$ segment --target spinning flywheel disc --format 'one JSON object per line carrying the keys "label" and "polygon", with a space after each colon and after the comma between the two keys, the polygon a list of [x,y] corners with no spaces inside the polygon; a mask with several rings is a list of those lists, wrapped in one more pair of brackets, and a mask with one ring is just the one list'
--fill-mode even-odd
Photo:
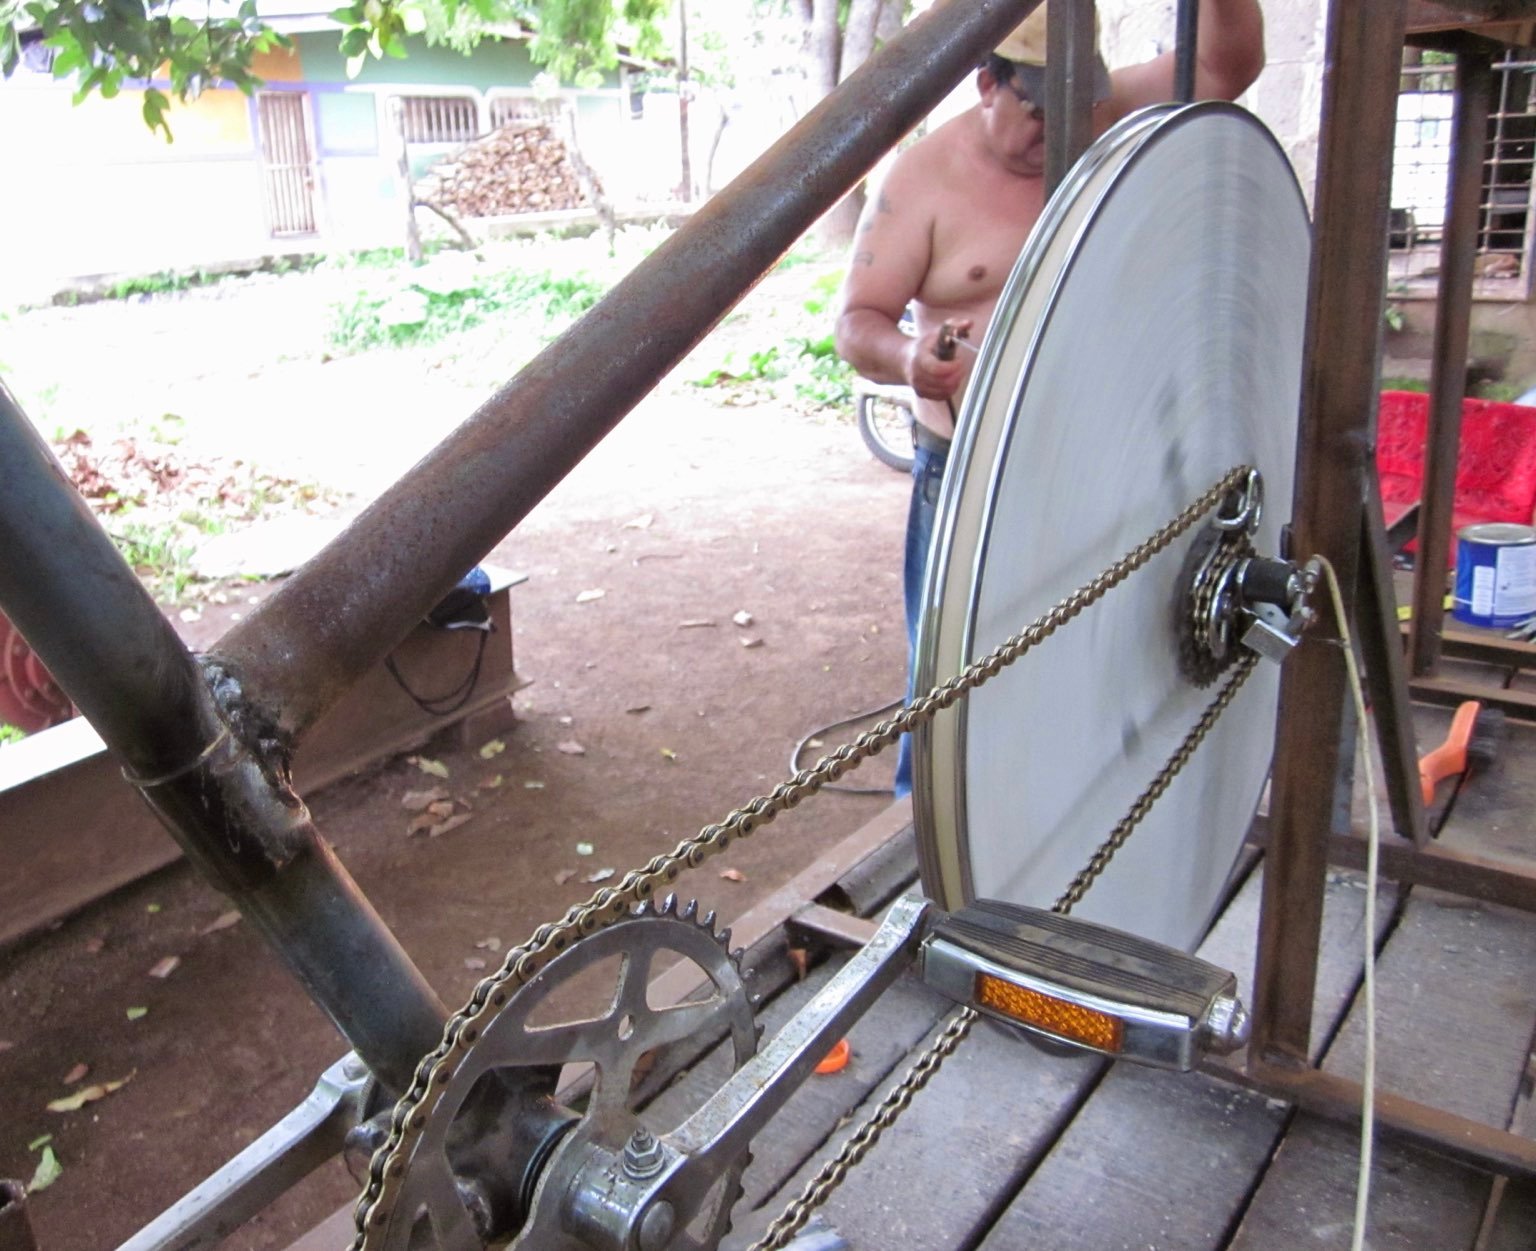
{"label": "spinning flywheel disc", "polygon": [[[1270,134],[1245,111],[1221,103],[1136,113],[1097,141],[1052,200],[1009,279],[976,362],[940,503],[916,665],[920,692],[952,676],[1117,561],[1240,464],[1259,469],[1268,503],[1252,542],[1261,554],[1278,555],[1292,489],[1310,247],[1306,206],[1288,161]],[[916,732],[914,806],[925,889],[942,907],[956,908],[978,896],[1047,907],[1077,874],[1202,715],[1215,689],[1195,682],[1178,662],[1189,617],[1181,580],[1198,526],[999,676]],[[1178,946],[1191,946],[1206,927],[1264,787],[1272,751],[1279,667],[1262,662],[1074,914]]]}

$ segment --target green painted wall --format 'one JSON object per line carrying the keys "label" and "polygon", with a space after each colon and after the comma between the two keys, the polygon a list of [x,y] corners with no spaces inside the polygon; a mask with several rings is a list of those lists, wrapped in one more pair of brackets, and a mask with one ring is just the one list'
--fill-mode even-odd
{"label": "green painted wall", "polygon": [[377,100],[373,93],[350,93],[326,91],[311,93],[315,108],[319,146],[326,155],[339,154],[372,155],[379,151]]}
{"label": "green painted wall", "polygon": [[[404,60],[368,58],[355,80],[347,78],[345,60],[338,48],[339,32],[320,32],[295,35],[305,82],[364,85],[405,83],[435,86],[469,86],[483,91],[493,87],[526,87],[541,70],[531,62],[525,41],[485,39],[468,56],[442,46],[432,47],[419,38],[408,39],[408,55]],[[605,75],[604,85],[617,86],[617,70]]]}

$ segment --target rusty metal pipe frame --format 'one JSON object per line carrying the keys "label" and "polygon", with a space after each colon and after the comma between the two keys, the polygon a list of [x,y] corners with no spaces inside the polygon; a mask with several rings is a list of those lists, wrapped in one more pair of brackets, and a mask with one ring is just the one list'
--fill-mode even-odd
{"label": "rusty metal pipe frame", "polygon": [[1448,562],[1460,438],[1482,192],[1483,167],[1494,87],[1491,53],[1483,40],[1457,52],[1457,69],[1444,228],[1432,353],[1429,417],[1409,639],[1410,673],[1417,678],[1436,671],[1444,618],[1445,570]]}
{"label": "rusty metal pipe frame", "polygon": [[0,604],[119,760],[127,775],[200,870],[250,918],[377,1076],[391,1089],[404,1090],[421,1055],[436,1045],[447,1011],[317,833],[280,767],[256,747],[261,735],[241,722],[237,692],[187,651],[8,391],[0,389]]}
{"label": "rusty metal pipe frame", "polygon": [[[1378,1088],[1374,1093],[1375,1125],[1380,1134],[1483,1171],[1536,1181],[1536,1141]],[[1201,1067],[1203,1073],[1270,1097],[1278,1097],[1327,1120],[1346,1125],[1359,1125],[1362,1105],[1362,1087],[1358,1081],[1312,1068],[1294,1069],[1272,1064],[1250,1064],[1245,1071],[1218,1062]]]}
{"label": "rusty metal pipe frame", "polygon": [[709,203],[562,337],[546,349],[220,643],[213,654],[241,680],[245,696],[291,738],[298,738],[359,675],[382,658],[456,580],[509,532],[715,324],[820,216],[836,202],[1037,4],[1037,0],[942,0],[874,57]]}
{"label": "rusty metal pipe frame", "polygon": [[[1317,189],[1307,353],[1305,357],[1296,482],[1294,551],[1299,560],[1320,552],[1333,562],[1351,616],[1379,386],[1380,307],[1385,292],[1388,206],[1395,114],[1404,26],[1404,0],[1365,4],[1335,0],[1329,5],[1322,138]],[[1253,1060],[1284,1057],[1304,1063],[1308,1050],[1330,830],[1347,820],[1347,795],[1339,793],[1342,736],[1346,733],[1346,673],[1334,626],[1328,618],[1284,668],[1273,782],[1274,833],[1265,868],[1254,995]]]}

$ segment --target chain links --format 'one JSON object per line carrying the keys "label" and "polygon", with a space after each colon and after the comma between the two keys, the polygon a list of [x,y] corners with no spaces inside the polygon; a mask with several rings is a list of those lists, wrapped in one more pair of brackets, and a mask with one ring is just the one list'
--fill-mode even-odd
{"label": "chain links", "polygon": [[[412,1150],[424,1131],[441,1093],[490,1018],[552,959],[576,940],[618,920],[679,876],[822,789],[988,681],[1100,599],[1172,543],[1246,478],[1249,466],[1232,469],[1178,515],[1111,566],[985,656],[817,762],[731,812],[722,822],[703,827],[700,832],[624,876],[617,886],[600,890],[584,903],[572,907],[561,920],[540,926],[525,942],[510,950],[499,970],[477,984],[467,1004],[448,1020],[441,1043],[417,1065],[411,1085],[394,1108],[388,1136],[371,1160],[366,1184],[354,1211],[357,1232],[350,1251],[381,1251],[381,1239]],[[890,1115],[892,1121],[970,1030],[967,1020],[940,1052]],[[845,1168],[825,1192],[829,1193],[841,1181]],[[883,1124],[873,1130],[870,1145],[884,1129]],[[927,1054],[914,1065],[913,1073],[929,1059]]]}
{"label": "chain links", "polygon": [[[781,1213],[749,1251],[780,1251],[862,1160],[963,1041],[979,1016],[975,1010],[964,1006],[950,1014],[941,1032],[869,1117]],[[1224,686],[1168,760],[1050,910],[1066,916],[1084,896],[1196,750],[1256,666],[1258,655],[1245,651]]]}

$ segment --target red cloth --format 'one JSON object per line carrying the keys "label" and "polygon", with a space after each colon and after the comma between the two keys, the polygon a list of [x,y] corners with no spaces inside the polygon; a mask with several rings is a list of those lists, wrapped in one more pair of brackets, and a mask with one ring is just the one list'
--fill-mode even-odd
{"label": "red cloth", "polygon": [[[1493,521],[1531,524],[1536,510],[1536,407],[1469,399],[1463,401],[1461,435],[1453,510],[1453,533],[1467,525]],[[1429,396],[1417,393],[1383,392],[1380,398],[1377,459],[1382,495],[1389,522],[1421,497]],[[1454,562],[1455,545],[1452,541],[1450,554]]]}

